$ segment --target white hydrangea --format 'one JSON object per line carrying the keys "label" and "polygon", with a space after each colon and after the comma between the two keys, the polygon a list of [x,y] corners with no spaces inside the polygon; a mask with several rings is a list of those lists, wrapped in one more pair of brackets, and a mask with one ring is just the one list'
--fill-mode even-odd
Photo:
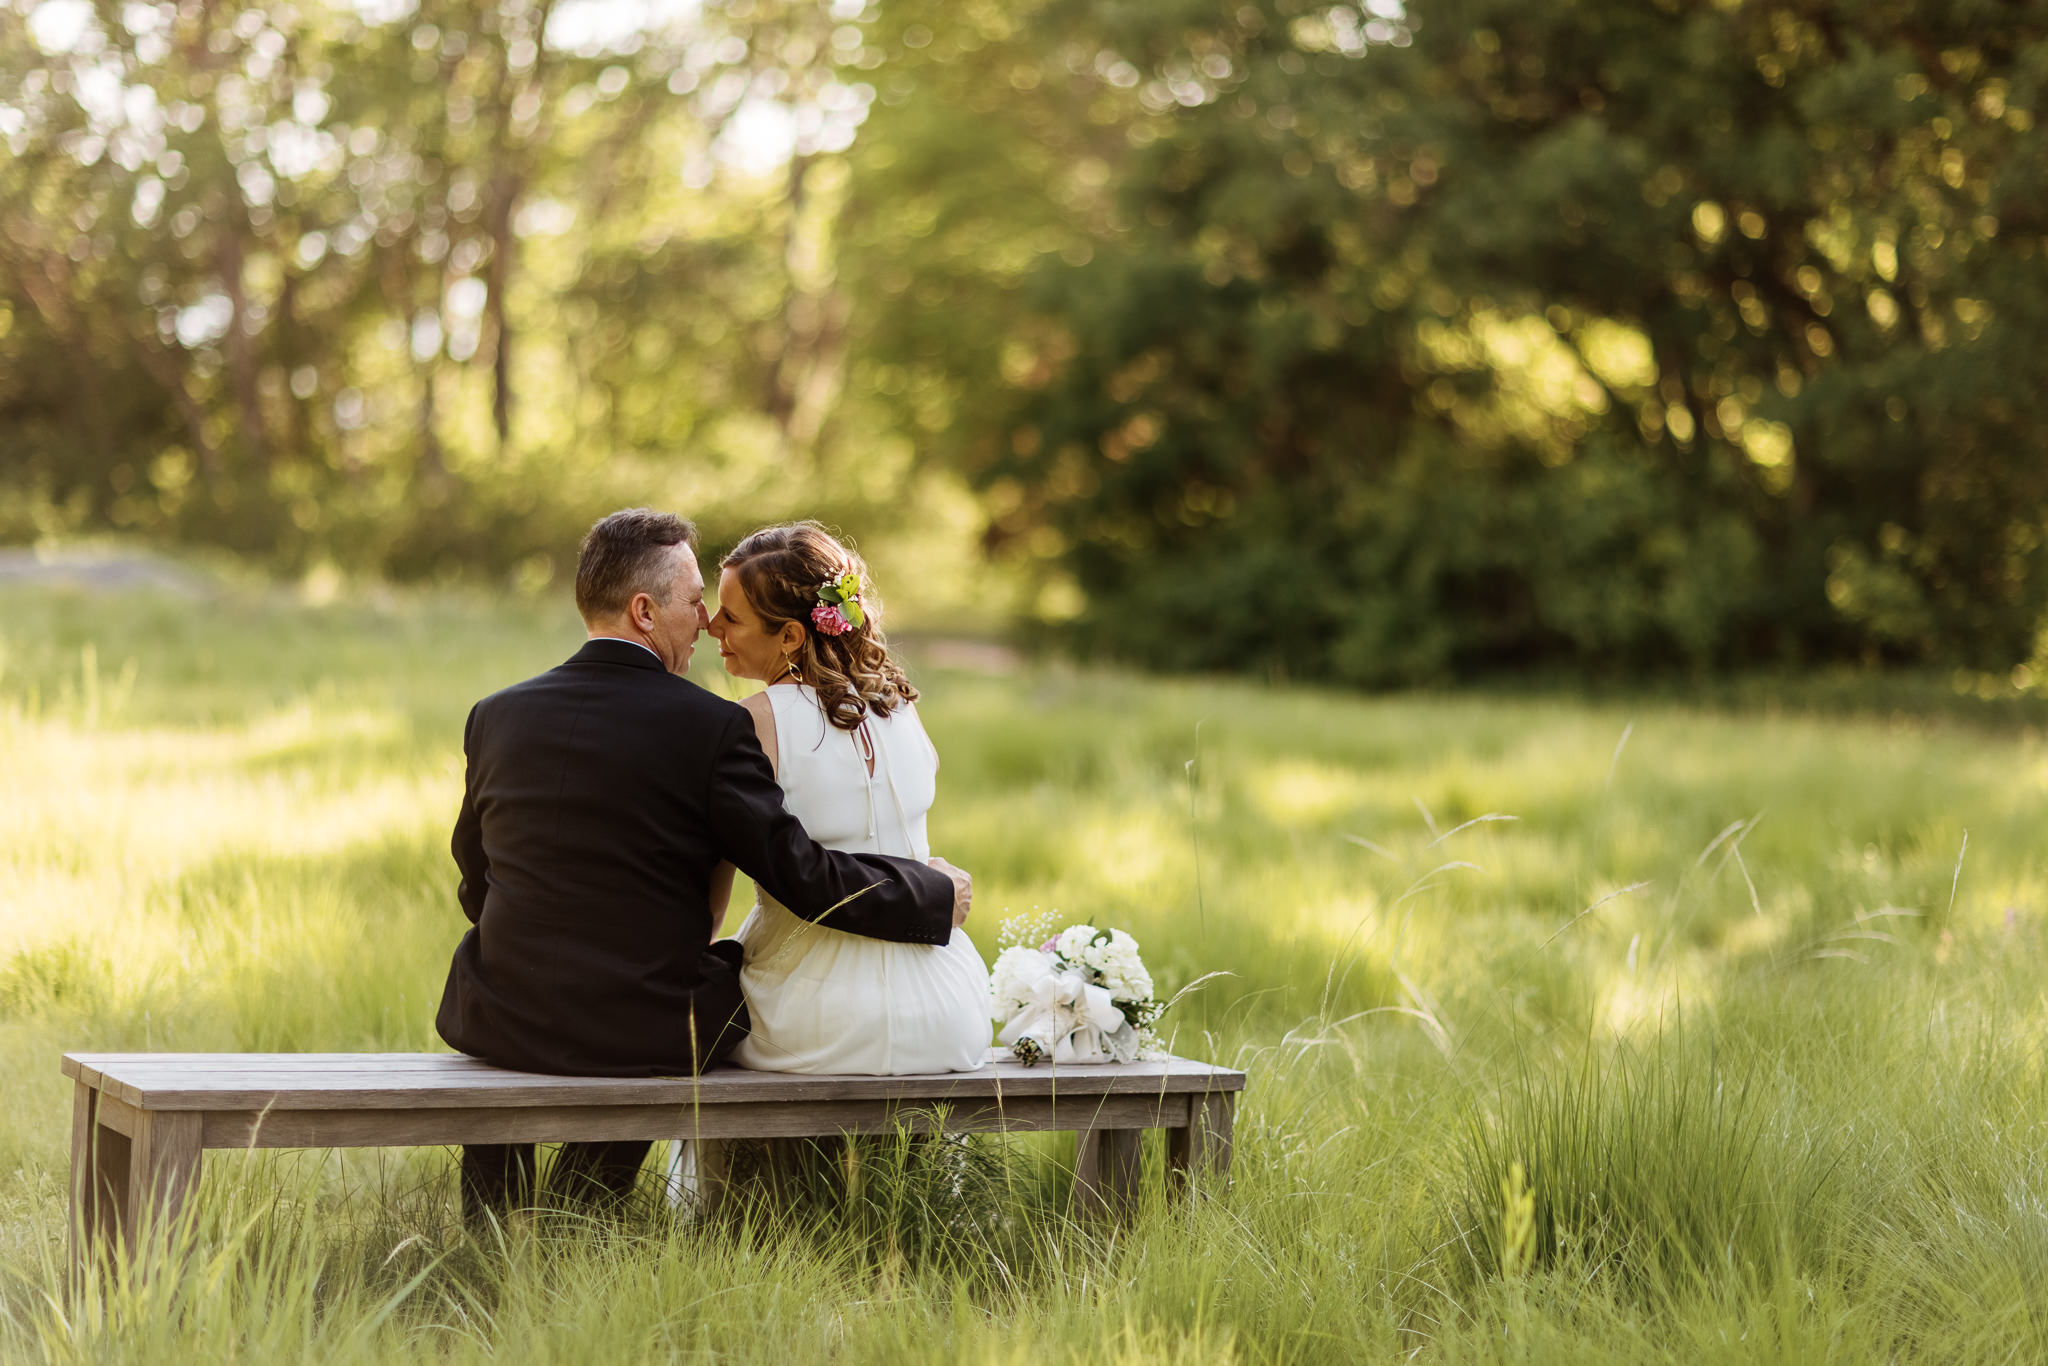
{"label": "white hydrangea", "polygon": [[1082,952],[1082,963],[1100,976],[1102,983],[1117,1000],[1148,1001],[1154,992],[1152,980],[1140,957],[1138,942],[1124,930],[1111,929],[1105,942],[1090,943]]}
{"label": "white hydrangea", "polygon": [[1054,948],[1059,954],[1074,963],[1085,963],[1084,953],[1098,932],[1091,924],[1076,924],[1062,931],[1054,940]]}
{"label": "white hydrangea", "polygon": [[1153,983],[1141,960],[1138,942],[1126,932],[1118,929],[1101,932],[1091,925],[1076,924],[1061,932],[1053,942],[1053,950],[1068,962],[1083,968],[1118,1001],[1145,1001],[1152,997]]}

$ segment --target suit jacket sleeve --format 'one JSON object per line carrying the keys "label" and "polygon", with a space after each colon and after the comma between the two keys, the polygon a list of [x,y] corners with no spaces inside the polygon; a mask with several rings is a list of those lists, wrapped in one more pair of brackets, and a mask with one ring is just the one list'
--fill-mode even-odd
{"label": "suit jacket sleeve", "polygon": [[743,711],[736,709],[715,751],[707,799],[708,818],[724,856],[798,917],[855,935],[893,942],[943,944],[951,937],[953,894],[951,879],[917,860],[827,850],[812,840],[783,804],[783,793]]}
{"label": "suit jacket sleeve", "polygon": [[451,843],[451,848],[460,876],[457,892],[458,902],[470,922],[476,924],[482,913],[488,881],[488,861],[484,847],[474,788],[475,780],[474,736],[477,709],[473,707],[465,725],[464,740],[465,768],[463,797]]}

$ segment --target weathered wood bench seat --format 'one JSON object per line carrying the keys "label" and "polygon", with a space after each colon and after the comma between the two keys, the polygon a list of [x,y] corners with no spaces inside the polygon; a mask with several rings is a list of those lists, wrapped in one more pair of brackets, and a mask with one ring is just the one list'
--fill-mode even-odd
{"label": "weathered wood bench seat", "polygon": [[205,1149],[455,1145],[464,1143],[696,1138],[715,1156],[717,1140],[878,1133],[899,1126],[965,1132],[1075,1131],[1080,1137],[1076,1175],[1083,1195],[1106,1208],[1124,1206],[1134,1195],[1143,1130],[1166,1129],[1168,1170],[1178,1182],[1197,1170],[1228,1170],[1236,1093],[1246,1084],[1244,1073],[1178,1058],[1121,1065],[1025,1067],[995,1060],[977,1072],[893,1077],[786,1075],[722,1068],[698,1078],[615,1079],[553,1076],[504,1070],[458,1054],[306,1054],[84,1053],[64,1055],[63,1072],[74,1079],[70,1244],[81,1263],[95,1237],[131,1243],[146,1220],[174,1217],[196,1185]]}

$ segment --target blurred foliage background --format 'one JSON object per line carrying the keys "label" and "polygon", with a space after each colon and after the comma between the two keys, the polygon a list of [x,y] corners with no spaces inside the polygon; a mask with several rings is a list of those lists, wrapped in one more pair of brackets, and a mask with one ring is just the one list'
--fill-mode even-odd
{"label": "blurred foliage background", "polygon": [[557,585],[580,529],[611,506],[652,501],[698,516],[716,544],[768,518],[815,513],[854,531],[937,618],[1037,622],[1077,649],[1172,668],[1243,668],[1371,686],[1540,668],[1623,675],[1830,663],[1931,665],[2031,687],[2048,600],[2048,443],[2040,359],[2048,350],[2048,153],[2035,126],[2048,66],[2048,4],[2035,0],[972,0],[365,0],[266,4],[4,0],[0,18],[0,541],[102,534],[224,548],[283,570]]}

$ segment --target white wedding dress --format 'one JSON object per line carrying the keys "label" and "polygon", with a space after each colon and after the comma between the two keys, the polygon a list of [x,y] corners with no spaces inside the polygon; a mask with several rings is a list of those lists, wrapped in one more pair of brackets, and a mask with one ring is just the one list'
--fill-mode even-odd
{"label": "white wedding dress", "polygon": [[[763,893],[735,935],[745,947],[741,980],[752,1025],[731,1060],[755,1070],[825,1074],[898,1075],[978,1070],[987,1063],[991,1039],[989,979],[985,964],[967,934],[956,928],[945,945],[903,944],[866,938],[805,921]],[[822,846],[843,851],[928,859],[926,816],[935,799],[938,756],[911,706],[866,721],[875,757],[871,775],[855,735],[831,725],[813,687],[787,684],[768,687],[776,728],[778,778],[788,810]]]}
{"label": "white wedding dress", "polygon": [[[970,939],[956,927],[945,946],[891,943],[853,935],[802,920],[763,892],[736,934],[745,949],[741,978],[751,1029],[730,1060],[756,1070],[826,1074],[898,1075],[976,1070],[987,1064],[992,1033],[989,973]],[[837,850],[928,859],[926,816],[936,793],[937,754],[912,707],[867,720],[876,765],[870,774],[855,736],[829,724],[813,687],[778,684],[767,689],[776,724],[778,778],[789,811],[821,845]],[[682,1141],[671,1150],[667,1180],[669,1200],[680,1207],[695,1199],[698,1189],[696,1144]]]}

